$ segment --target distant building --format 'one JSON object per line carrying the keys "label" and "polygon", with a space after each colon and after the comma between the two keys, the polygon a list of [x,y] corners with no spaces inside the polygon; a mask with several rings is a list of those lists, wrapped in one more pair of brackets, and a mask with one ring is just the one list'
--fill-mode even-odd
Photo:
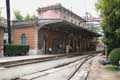
{"label": "distant building", "polygon": [[65,20],[76,25],[78,25],[82,27],[86,26],[85,25],[85,19],[84,19],[76,14],[70,10],[67,9],[62,6],[60,5],[62,4],[56,4],[58,5],[53,5],[41,8],[38,8],[38,11],[37,9],[39,17],[45,19],[60,19]]}

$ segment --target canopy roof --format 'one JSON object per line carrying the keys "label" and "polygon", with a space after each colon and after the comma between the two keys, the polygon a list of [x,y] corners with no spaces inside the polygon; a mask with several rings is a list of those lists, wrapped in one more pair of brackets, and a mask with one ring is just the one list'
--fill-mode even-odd
{"label": "canopy roof", "polygon": [[42,20],[38,20],[38,22],[39,28],[43,27],[47,27],[55,29],[58,29],[70,32],[77,32],[82,33],[93,36],[98,37],[102,36],[101,35],[97,33],[96,33],[84,28],[74,24],[64,20],[58,19],[40,19]]}
{"label": "canopy roof", "polygon": [[21,28],[25,27],[36,26],[38,27],[38,29],[45,27],[52,28],[53,29],[57,29],[69,32],[79,32],[79,33],[88,35],[96,37],[100,37],[101,35],[97,33],[93,32],[89,30],[79,26],[69,22],[61,19],[37,19],[39,20],[35,20],[21,21],[13,21],[13,26],[16,27],[23,27]]}

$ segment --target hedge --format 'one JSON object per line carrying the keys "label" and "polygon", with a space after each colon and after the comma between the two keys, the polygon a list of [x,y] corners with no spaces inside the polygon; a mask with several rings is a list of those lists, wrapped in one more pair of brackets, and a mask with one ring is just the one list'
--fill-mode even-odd
{"label": "hedge", "polygon": [[8,44],[4,45],[4,56],[21,56],[26,55],[29,50],[29,45],[15,45]]}
{"label": "hedge", "polygon": [[120,64],[119,63],[120,57],[120,48],[115,48],[117,49],[112,50],[109,55],[108,58],[111,64],[116,65]]}

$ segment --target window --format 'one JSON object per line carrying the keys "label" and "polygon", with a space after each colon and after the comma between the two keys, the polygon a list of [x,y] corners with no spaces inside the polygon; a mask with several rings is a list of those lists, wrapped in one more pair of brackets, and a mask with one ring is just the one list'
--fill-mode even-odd
{"label": "window", "polygon": [[21,44],[26,45],[27,43],[27,38],[24,32],[21,36]]}

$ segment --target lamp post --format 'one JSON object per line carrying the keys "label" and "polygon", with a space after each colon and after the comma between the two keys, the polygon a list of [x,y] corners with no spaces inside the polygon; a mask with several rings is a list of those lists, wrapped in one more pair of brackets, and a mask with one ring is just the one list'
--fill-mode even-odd
{"label": "lamp post", "polygon": [[6,0],[6,6],[7,18],[7,24],[8,36],[8,43],[11,44],[11,26],[10,13],[10,0]]}

